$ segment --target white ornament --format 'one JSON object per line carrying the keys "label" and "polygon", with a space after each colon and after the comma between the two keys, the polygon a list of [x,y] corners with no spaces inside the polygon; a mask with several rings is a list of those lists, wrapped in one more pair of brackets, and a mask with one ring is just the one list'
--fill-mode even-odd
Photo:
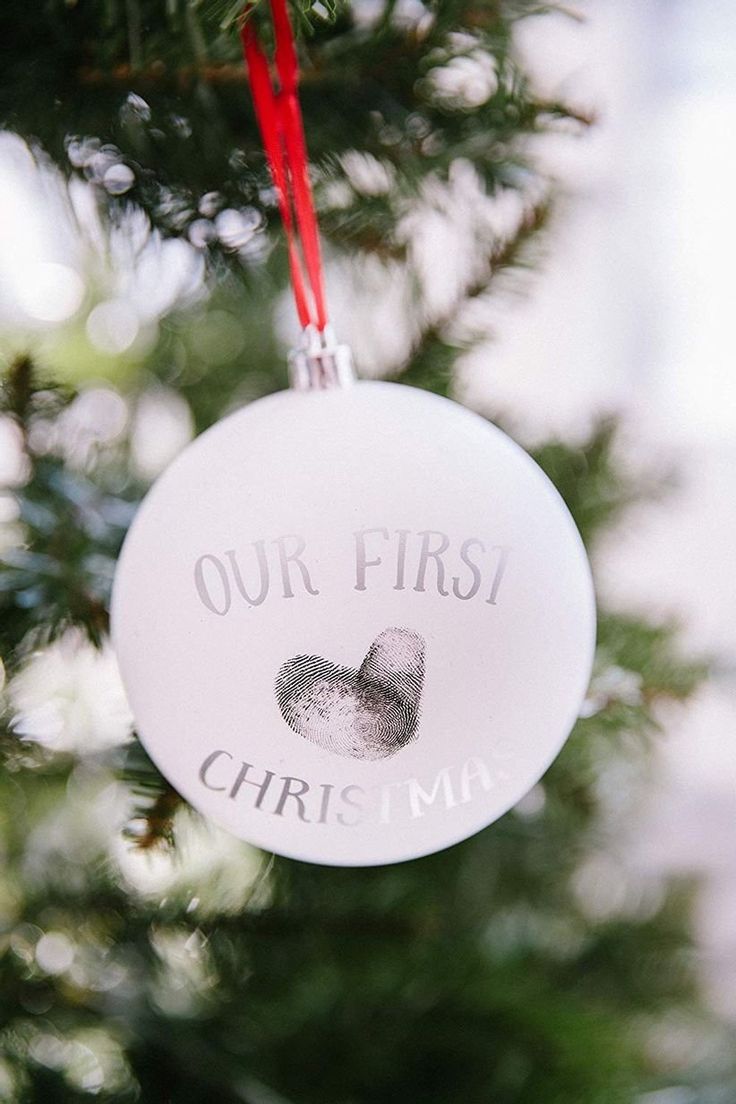
{"label": "white ornament", "polygon": [[113,597],[113,638],[142,741],[162,772],[194,807],[245,840],[297,859],[337,865],[381,864],[418,857],[462,840],[502,815],[535,784],[559,751],[577,717],[589,680],[595,636],[594,599],[588,562],[572,519],[554,487],[528,456],[498,429],[459,405],[427,392],[391,383],[361,382],[345,388],[282,392],[247,406],[203,434],[167,470],[143,503],[122,551]]}

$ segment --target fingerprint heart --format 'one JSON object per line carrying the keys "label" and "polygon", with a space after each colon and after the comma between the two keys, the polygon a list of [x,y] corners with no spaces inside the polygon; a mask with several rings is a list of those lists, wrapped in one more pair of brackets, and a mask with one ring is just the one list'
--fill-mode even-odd
{"label": "fingerprint heart", "polygon": [[283,664],[276,677],[275,692],[282,715],[289,726],[302,737],[333,753],[365,760],[388,758],[404,747],[416,737],[424,676],[425,642],[420,635],[406,628],[391,627],[382,631],[372,643],[358,671],[316,656],[298,655]]}

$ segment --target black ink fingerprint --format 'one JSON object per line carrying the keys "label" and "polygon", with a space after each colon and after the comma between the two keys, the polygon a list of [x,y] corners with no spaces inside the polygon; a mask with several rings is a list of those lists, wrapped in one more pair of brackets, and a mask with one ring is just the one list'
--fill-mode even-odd
{"label": "black ink fingerprint", "polygon": [[380,759],[393,755],[415,738],[420,714],[420,702],[424,678],[425,642],[420,635],[406,628],[390,627],[380,633],[373,642],[358,670],[339,666],[319,656],[299,655],[285,662],[277,674],[275,685],[276,698],[285,721],[299,735],[334,753],[366,760]]}

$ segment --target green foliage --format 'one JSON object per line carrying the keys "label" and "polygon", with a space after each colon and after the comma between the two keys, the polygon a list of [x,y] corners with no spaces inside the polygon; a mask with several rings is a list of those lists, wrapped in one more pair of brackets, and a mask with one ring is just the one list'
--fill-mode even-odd
{"label": "green foliage", "polygon": [[96,642],[108,627],[107,603],[115,559],[132,514],[132,505],[119,496],[106,493],[103,477],[94,482],[68,466],[54,448],[54,426],[71,398],[63,389],[42,388],[33,380],[30,359],[23,357],[10,366],[4,389],[4,408],[21,430],[28,470],[21,495],[17,495],[18,521],[23,528],[23,545],[9,548],[0,559],[0,613],[3,619],[0,640],[4,655],[11,656],[19,649],[43,644],[69,625],[82,625]]}
{"label": "green foliage", "polygon": [[[21,735],[13,695],[14,677],[73,625],[104,645],[113,562],[145,480],[133,472],[131,423],[106,446],[70,451],[68,425],[78,395],[56,384],[53,347],[36,359],[23,355],[7,366],[1,402],[22,443],[25,471],[3,497],[15,503],[14,534],[0,553],[0,653],[10,681],[0,720],[0,1098],[19,1104],[102,1102],[156,1104],[415,1104],[727,1104],[736,1087],[726,1032],[707,1012],[699,995],[691,935],[694,886],[649,880],[629,869],[618,842],[648,772],[662,704],[686,699],[703,677],[703,666],[680,655],[676,629],[601,611],[595,678],[585,711],[564,751],[532,795],[495,825],[448,851],[410,863],[368,870],[330,869],[254,855],[250,848],[210,831],[167,784],[139,744],[84,750],[94,719],[78,717],[80,745],[52,751]],[[199,297],[167,315],[126,386],[129,413],[149,387],[164,385],[187,402],[199,431],[235,405],[284,386],[285,372],[273,325],[274,305],[286,282],[283,250],[266,239],[273,205],[246,90],[230,4],[175,0],[46,0],[37,19],[17,0],[6,0],[2,13],[0,119],[42,149],[69,175],[90,179],[108,225],[141,208],[164,236],[183,236],[227,206],[256,211],[263,247],[248,256],[220,241],[202,246],[208,269]],[[539,100],[512,49],[515,22],[544,8],[527,0],[444,0],[425,5],[426,19],[401,19],[401,4],[388,0],[376,22],[365,22],[365,4],[308,4],[300,8],[304,108],[323,222],[332,250],[409,264],[399,220],[428,181],[445,181],[460,158],[471,162],[488,193],[505,187],[523,195],[526,213],[513,233],[498,241],[441,317],[422,313],[402,380],[451,394],[456,357],[472,340],[457,324],[466,306],[492,293],[499,270],[531,264],[550,212],[550,198],[528,154],[527,138],[562,121],[585,123],[571,107]],[[580,446],[551,441],[536,456],[560,490],[589,545],[642,492],[616,468],[614,424],[604,423]],[[432,70],[475,50],[492,59],[498,86],[473,109],[438,95]],[[389,190],[369,196],[350,185],[341,157],[356,148],[388,167]],[[105,146],[108,164],[130,166],[135,184],[121,197],[110,193],[92,162]],[[671,1020],[686,1027],[697,1057],[672,1056],[656,1042]],[[192,860],[191,839],[204,841],[205,862]],[[339,204],[329,199],[335,184],[348,185]],[[215,340],[237,328],[238,341]]]}
{"label": "green foliage", "polygon": [[[90,141],[118,155],[135,173],[135,186],[120,199],[99,190],[113,211],[133,200],[147,210],[154,225],[173,235],[185,234],[200,213],[201,198],[217,192],[219,207],[246,204],[270,217],[273,206],[235,30],[223,31],[215,10],[190,1],[131,0],[125,5],[102,0],[85,3],[50,2],[44,26],[28,20],[21,0],[7,0],[0,25],[0,62],[5,77],[0,92],[0,123],[36,139],[67,170],[94,177],[89,165]],[[362,5],[339,5],[328,19],[319,14],[325,5],[294,6],[310,21],[310,33],[302,38],[302,104],[318,186],[324,232],[338,246],[383,251],[396,248],[391,235],[402,200],[421,186],[429,171],[442,178],[458,158],[470,159],[489,188],[522,188],[530,179],[523,139],[560,121],[585,121],[568,106],[536,97],[512,50],[513,22],[540,7],[523,1],[500,5],[494,0],[448,0],[430,6],[422,23],[392,19],[396,5],[389,2],[376,26],[366,27],[358,17]],[[440,66],[480,51],[492,58],[497,79],[495,92],[470,113],[461,99],[439,94],[431,77]],[[388,197],[355,197],[347,206],[331,207],[328,185],[344,178],[339,156],[353,148],[372,154],[393,171],[395,185]],[[43,99],[34,93],[40,85],[46,90]]]}
{"label": "green foliage", "polygon": [[[371,870],[333,870],[279,859],[268,871],[268,900],[228,913],[167,898],[142,899],[128,890],[99,840],[62,853],[38,844],[57,820],[77,816],[75,795],[120,773],[133,794],[129,846],[177,849],[172,819],[183,806],[136,743],[91,763],[12,747],[12,730],[5,729],[6,775],[1,782],[7,871],[0,894],[13,935],[0,964],[0,1004],[9,1016],[0,1047],[27,1100],[82,1100],[74,1056],[60,1049],[63,1039],[83,1039],[102,1024],[116,1057],[106,1075],[115,1088],[103,1100],[221,1100],[360,1101],[578,1102],[626,1103],[659,1075],[644,1042],[661,1017],[679,1008],[703,1029],[688,931],[691,894],[683,888],[639,885],[616,857],[600,876],[620,881],[620,901],[595,911],[577,886],[578,871],[608,846],[605,810],[625,762],[629,777],[646,771],[658,702],[688,696],[703,672],[677,655],[674,630],[607,614],[600,621],[598,672],[620,672],[602,693],[593,688],[593,706],[546,777],[536,806],[512,814],[464,844],[412,863]],[[54,538],[69,529],[68,512],[79,510],[79,483],[52,480],[39,473],[62,462],[46,455],[17,495],[30,536],[8,570],[37,576],[38,606],[28,603],[3,622],[3,655],[26,651],[30,640],[74,621],[96,632],[97,617],[78,595],[106,595],[108,550],[120,537],[115,525],[81,526],[75,538],[95,557],[76,556],[62,543],[59,560],[74,582],[37,569],[38,547],[55,549]],[[612,430],[606,424],[581,448],[555,443],[540,456],[556,476],[576,517],[584,518],[593,498],[600,500],[591,531],[632,496],[611,467]],[[47,415],[52,392],[36,392],[23,362],[8,376],[7,401],[28,439],[36,418]],[[76,942],[87,970],[49,976],[33,957],[33,945],[49,930]],[[28,506],[44,500],[49,516],[41,526]],[[101,977],[125,977],[106,997]],[[124,482],[120,508],[128,506],[129,484]],[[96,478],[110,479],[108,462]]]}

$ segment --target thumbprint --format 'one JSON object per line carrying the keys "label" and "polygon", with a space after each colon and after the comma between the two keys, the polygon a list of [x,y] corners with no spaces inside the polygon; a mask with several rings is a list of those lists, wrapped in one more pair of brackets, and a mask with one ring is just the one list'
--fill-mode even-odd
{"label": "thumbprint", "polygon": [[298,655],[284,663],[277,674],[275,685],[276,698],[285,721],[296,733],[325,749],[337,754],[365,760],[385,759],[400,750],[416,737],[424,677],[425,641],[420,635],[406,628],[391,627],[382,631],[372,643],[358,671],[317,656]]}

